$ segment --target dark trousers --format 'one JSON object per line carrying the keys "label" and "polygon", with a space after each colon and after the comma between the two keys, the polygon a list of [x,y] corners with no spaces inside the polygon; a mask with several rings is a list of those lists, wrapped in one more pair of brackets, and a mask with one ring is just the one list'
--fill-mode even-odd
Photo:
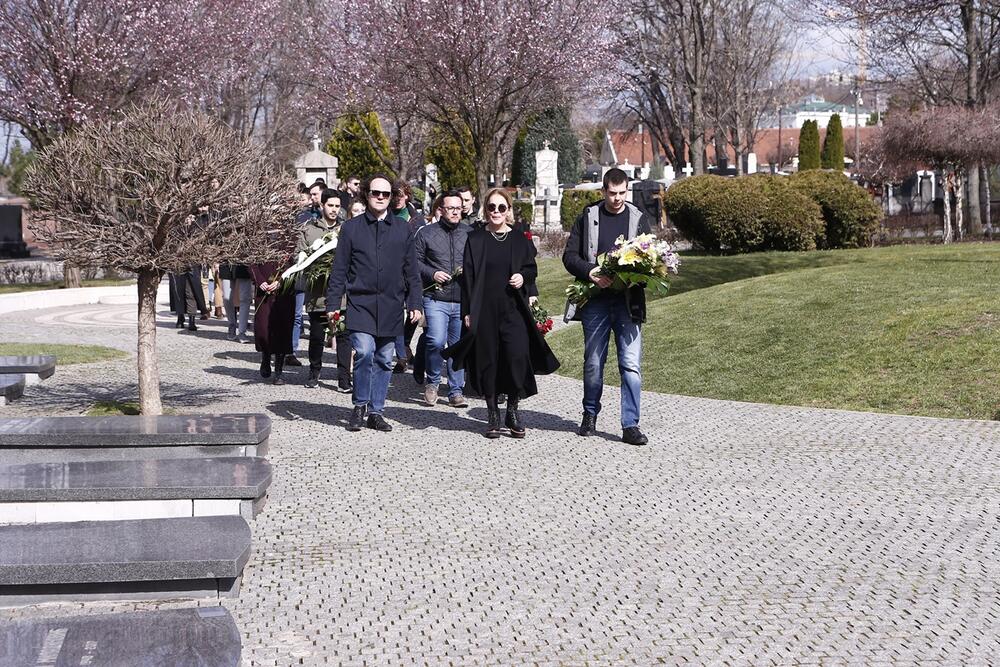
{"label": "dark trousers", "polygon": [[170,279],[172,290],[172,300],[177,316],[199,314],[207,310],[205,298],[200,279],[200,268],[193,267],[189,272],[171,274]]}
{"label": "dark trousers", "polygon": [[[318,375],[322,368],[323,353],[325,345],[327,314],[321,311],[312,311],[308,313],[310,323],[308,352],[310,371]],[[336,360],[338,372],[338,380],[343,381],[349,380],[351,376],[351,357],[352,347],[349,333],[346,331],[336,334]]]}
{"label": "dark trousers", "polygon": [[494,332],[485,332],[482,343],[477,340],[477,344],[483,344],[486,352],[481,371],[483,397],[493,397],[502,392],[516,397],[523,393],[524,379],[530,371],[530,359],[528,334],[523,320],[515,308],[511,307],[504,313],[499,314],[498,329]]}

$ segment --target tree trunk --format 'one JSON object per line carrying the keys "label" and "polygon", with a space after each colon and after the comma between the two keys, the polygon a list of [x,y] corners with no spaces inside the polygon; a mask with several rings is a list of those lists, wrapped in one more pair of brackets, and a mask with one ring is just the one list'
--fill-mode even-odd
{"label": "tree trunk", "polygon": [[66,262],[64,262],[64,288],[78,288],[82,287],[82,279],[79,267],[73,266]]}
{"label": "tree trunk", "polygon": [[703,94],[700,86],[694,85],[691,91],[691,120],[689,141],[690,151],[689,160],[693,170],[693,175],[703,175],[705,170],[704,153],[704,121]]}
{"label": "tree trunk", "polygon": [[950,243],[952,239],[951,216],[951,203],[952,177],[950,171],[944,171],[943,196],[943,235],[942,239],[945,244]]}
{"label": "tree trunk", "polygon": [[160,393],[160,378],[156,345],[156,297],[161,275],[157,270],[140,270],[138,274],[138,333],[137,356],[138,377],[140,412],[144,415],[162,415],[162,407]]}
{"label": "tree trunk", "polygon": [[963,169],[958,169],[955,173],[955,182],[954,187],[956,195],[955,212],[955,230],[957,240],[962,240],[964,235],[964,192],[965,184],[963,176]]}
{"label": "tree trunk", "polygon": [[992,213],[990,199],[990,193],[989,170],[985,164],[979,164],[980,176],[980,185],[979,196],[982,208],[984,230],[992,238],[993,229],[992,222]]}
{"label": "tree trunk", "polygon": [[[960,0],[959,4],[965,40],[965,50],[967,70],[966,91],[966,106],[975,109],[978,105],[978,70],[980,55],[980,46],[978,36],[978,22],[977,11],[974,0]],[[967,179],[970,194],[968,198],[969,228],[970,233],[978,236],[982,233],[982,219],[979,198],[976,194],[979,190],[979,173],[978,168],[968,168]],[[957,210],[956,215],[957,219],[961,220],[960,215]],[[961,226],[958,232],[961,236]]]}

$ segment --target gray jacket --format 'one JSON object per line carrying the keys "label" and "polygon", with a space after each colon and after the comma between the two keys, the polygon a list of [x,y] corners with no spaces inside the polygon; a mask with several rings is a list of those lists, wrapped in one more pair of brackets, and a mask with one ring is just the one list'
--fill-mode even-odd
{"label": "gray jacket", "polygon": [[[414,236],[418,270],[425,289],[435,284],[433,276],[437,271],[443,271],[453,275],[462,265],[466,240],[472,227],[460,221],[455,227],[444,221],[439,221],[419,228]],[[461,303],[461,290],[457,281],[453,280],[439,289],[426,291],[423,293],[434,300],[454,303]]]}

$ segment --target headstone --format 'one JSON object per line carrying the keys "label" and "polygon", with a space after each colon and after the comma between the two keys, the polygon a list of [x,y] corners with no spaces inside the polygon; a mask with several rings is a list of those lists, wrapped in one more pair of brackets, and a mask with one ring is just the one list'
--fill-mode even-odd
{"label": "headstone", "polygon": [[27,257],[29,253],[27,246],[23,239],[22,220],[22,206],[18,204],[0,205],[0,258],[20,258]]}
{"label": "headstone", "polygon": [[25,374],[25,384],[30,385],[38,383],[54,374],[56,363],[56,357],[48,355],[14,356],[0,356],[0,374]]}
{"label": "headstone", "polygon": [[0,662],[5,665],[22,666],[76,667],[81,665],[150,667],[168,665],[191,667],[239,667],[241,656],[241,636],[229,612],[221,607],[203,607],[111,614],[37,619],[0,624]]}
{"label": "headstone", "polygon": [[756,174],[758,171],[758,163],[756,154],[753,152],[751,152],[746,155],[745,160],[745,173],[749,175],[752,174]]}
{"label": "headstone", "polygon": [[535,206],[534,220],[536,224],[544,224],[547,219],[549,225],[559,224],[559,209],[558,152],[549,148],[549,142],[545,141],[541,150],[535,152],[536,170],[536,175],[534,196]]}
{"label": "headstone", "polygon": [[309,185],[319,178],[323,179],[329,187],[334,188],[339,184],[337,180],[338,158],[320,150],[320,141],[318,136],[314,135],[311,140],[312,150],[298,157],[293,163],[298,181]]}
{"label": "headstone", "polygon": [[0,523],[40,523],[80,520],[104,520],[233,514],[251,519],[262,509],[272,476],[271,465],[263,459],[254,457],[113,461],[82,461],[21,464],[0,464]]}
{"label": "headstone", "polygon": [[672,165],[668,164],[664,167],[663,179],[669,182],[676,180],[676,173]]}
{"label": "headstone", "polygon": [[689,177],[693,175],[694,171],[693,166],[689,163],[685,165],[685,166],[681,171],[684,173],[685,177]]}
{"label": "headstone", "polygon": [[238,590],[240,577],[251,551],[251,533],[246,521],[239,516],[209,516],[205,517],[58,523],[0,526],[0,606],[17,606],[57,600],[128,599],[154,599],[170,597],[213,597],[234,595]]}
{"label": "headstone", "polygon": [[23,396],[23,394],[26,382],[24,374],[0,374],[0,405],[4,405]]}
{"label": "headstone", "polygon": [[424,209],[432,215],[435,213],[429,209],[434,200],[440,192],[440,184],[439,180],[438,169],[436,165],[432,163],[426,163],[425,168],[424,190],[425,196]]}

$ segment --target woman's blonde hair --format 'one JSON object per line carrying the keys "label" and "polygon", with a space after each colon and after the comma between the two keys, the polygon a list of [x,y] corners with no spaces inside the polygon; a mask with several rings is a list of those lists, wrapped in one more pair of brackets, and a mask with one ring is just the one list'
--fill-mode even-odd
{"label": "woman's blonde hair", "polygon": [[488,211],[488,205],[491,199],[494,195],[502,197],[507,204],[506,220],[512,227],[514,223],[513,201],[509,193],[504,188],[495,187],[488,191],[483,201],[483,219],[487,221]]}

